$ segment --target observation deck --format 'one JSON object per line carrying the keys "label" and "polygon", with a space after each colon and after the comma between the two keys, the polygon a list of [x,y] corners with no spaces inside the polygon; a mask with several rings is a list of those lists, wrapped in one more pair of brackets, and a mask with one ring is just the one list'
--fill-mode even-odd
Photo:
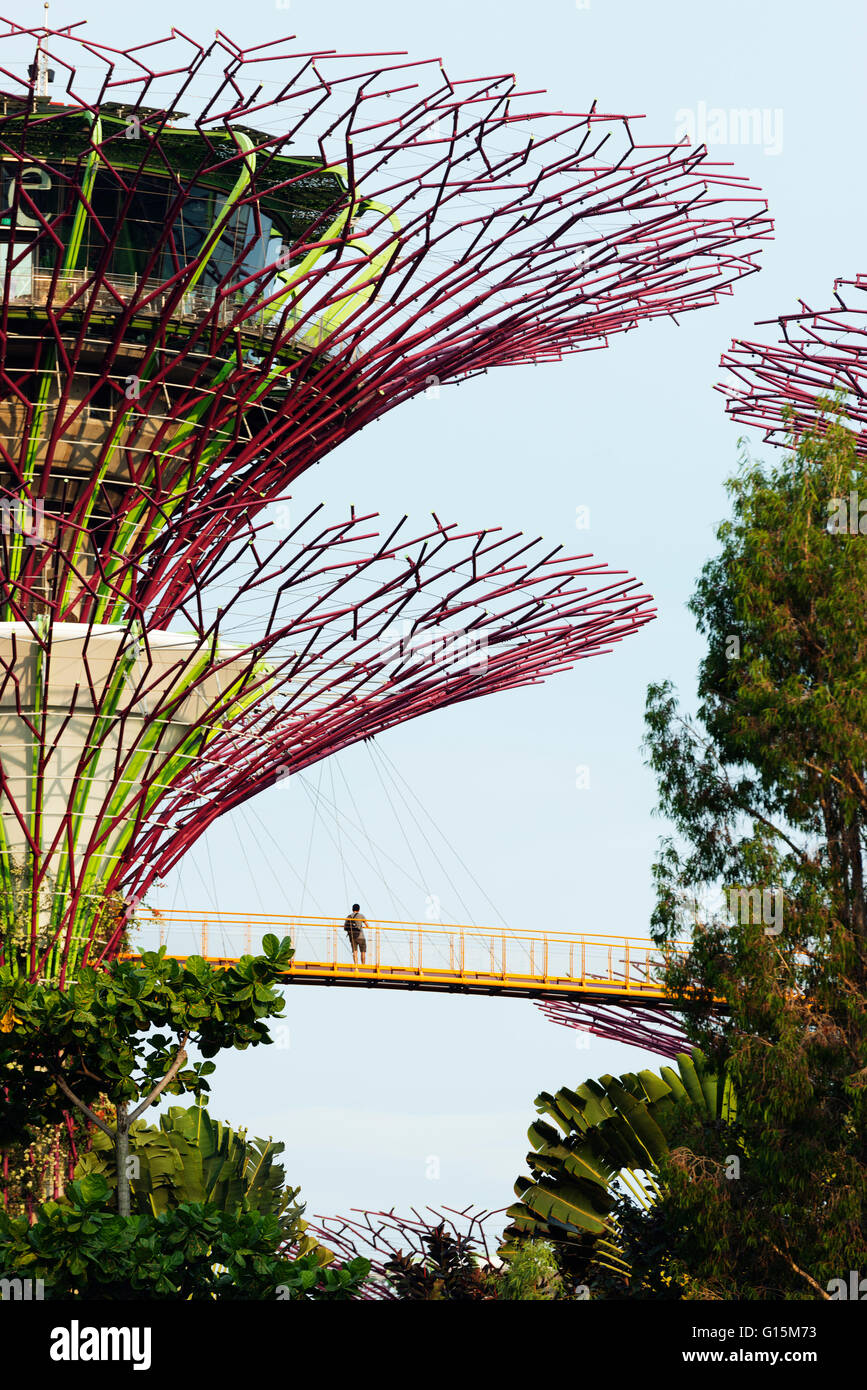
{"label": "observation deck", "polygon": [[[92,290],[93,274],[86,270],[57,274],[37,271],[32,268],[15,270],[6,304],[9,312],[43,309],[50,305],[53,312],[78,310],[86,313],[90,321],[132,309],[132,319],[162,320],[187,326],[199,325],[207,316],[210,326],[224,327],[234,324],[245,339],[271,340],[291,334],[291,346],[302,352],[319,352],[322,344],[333,332],[322,319],[304,313],[263,308],[245,311],[246,297],[242,291],[219,295],[215,287],[199,286],[178,297],[175,289],[167,289],[162,280],[142,281],[135,275],[113,275]],[[294,323],[298,325],[297,331],[291,332]]]}

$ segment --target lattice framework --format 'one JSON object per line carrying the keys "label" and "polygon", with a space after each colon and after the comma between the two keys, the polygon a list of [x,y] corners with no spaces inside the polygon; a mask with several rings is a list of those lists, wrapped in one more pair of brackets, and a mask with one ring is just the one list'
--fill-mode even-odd
{"label": "lattice framework", "polygon": [[[643,320],[708,306],[756,267],[757,249],[771,228],[762,198],[702,150],[637,144],[628,119],[596,110],[547,115],[506,75],[456,82],[439,63],[394,62],[394,56],[297,52],[287,41],[244,50],[221,33],[202,46],[180,32],[121,54],[80,34],[1,21],[0,151],[6,209],[0,225],[0,563],[0,889],[6,937],[21,945],[27,970],[59,977],[118,942],[123,918],[106,926],[106,904],[133,902],[174,865],[216,817],[290,773],[424,711],[535,681],[615,643],[653,616],[646,595],[617,571],[490,530],[466,533],[439,523],[408,543],[400,526],[378,539],[363,514],[332,524],[309,517],[269,544],[266,509],[330,450],[404,400],[498,366],[543,361],[605,343]],[[456,638],[482,646],[483,661],[425,652]],[[61,102],[39,95],[51,68]],[[408,624],[408,648],[387,635],[397,623]]]}

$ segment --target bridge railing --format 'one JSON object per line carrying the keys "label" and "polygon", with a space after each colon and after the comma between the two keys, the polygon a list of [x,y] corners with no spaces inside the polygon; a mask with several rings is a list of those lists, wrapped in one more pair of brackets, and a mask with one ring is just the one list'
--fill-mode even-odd
{"label": "bridge railing", "polygon": [[512,932],[507,930],[424,922],[411,923],[367,918],[365,962],[354,964],[343,917],[317,917],[195,913],[173,910],[139,913],[130,945],[137,952],[164,945],[172,956],[198,954],[217,959],[232,959],[260,951],[262,938],[267,932],[291,938],[295,953],[291,969],[297,974],[397,976],[526,980],[538,983],[557,979],[634,993],[662,995],[661,978],[666,953],[645,938],[605,933]]}

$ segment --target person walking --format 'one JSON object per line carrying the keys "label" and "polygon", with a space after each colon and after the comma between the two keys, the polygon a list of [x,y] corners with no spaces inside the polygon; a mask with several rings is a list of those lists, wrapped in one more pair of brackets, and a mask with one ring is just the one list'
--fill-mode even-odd
{"label": "person walking", "polygon": [[346,917],[344,928],[347,934],[352,951],[354,965],[359,963],[358,957],[360,952],[361,964],[365,964],[366,956],[366,938],[363,930],[367,925],[366,919],[361,913],[359,904],[352,904],[352,913]]}

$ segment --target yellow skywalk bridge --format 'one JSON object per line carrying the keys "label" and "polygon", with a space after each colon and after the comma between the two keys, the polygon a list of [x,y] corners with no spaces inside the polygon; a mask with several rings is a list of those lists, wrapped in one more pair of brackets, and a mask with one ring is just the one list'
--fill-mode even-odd
{"label": "yellow skywalk bridge", "polygon": [[175,910],[138,910],[133,943],[137,953],[164,945],[169,955],[183,959],[195,953],[214,963],[232,964],[245,954],[258,954],[265,933],[290,937],[296,953],[285,975],[287,983],[404,989],[529,998],[578,996],[589,1002],[664,1006],[667,1000],[660,981],[666,954],[649,939],[609,933],[518,932],[461,925],[367,919],[365,964],[354,964],[348,938],[343,929],[344,918]]}

